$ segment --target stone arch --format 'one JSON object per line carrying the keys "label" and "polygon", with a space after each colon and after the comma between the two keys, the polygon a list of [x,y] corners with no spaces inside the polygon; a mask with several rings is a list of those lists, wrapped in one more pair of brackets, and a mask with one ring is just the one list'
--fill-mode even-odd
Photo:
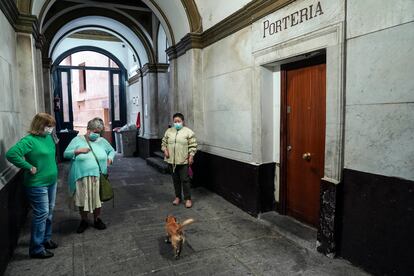
{"label": "stone arch", "polygon": [[[202,19],[200,15],[196,4],[194,0],[171,0],[167,1],[155,0],[141,0],[147,7],[151,9],[161,23],[167,35],[169,45],[173,46],[183,37],[188,33],[193,32],[201,33],[203,30],[202,23]],[[37,1],[33,1],[31,10],[34,15],[38,16],[40,24],[43,27],[45,16],[49,10],[56,1],[57,0],[39,0]],[[182,31],[178,30],[180,26],[181,24]],[[186,16],[179,16],[184,14]],[[40,30],[43,32],[42,27]]]}
{"label": "stone arch", "polygon": [[[122,32],[117,31],[119,34],[124,32],[129,34],[133,33],[138,39],[134,41],[139,45],[142,44],[148,58],[142,58],[144,61],[142,65],[148,62],[152,64],[155,60],[153,45],[148,33],[142,29],[130,18],[118,13],[117,11],[101,8],[88,6],[79,9],[75,9],[62,13],[59,18],[51,18],[53,23],[47,22],[49,23],[44,22],[46,27],[43,31],[46,39],[46,43],[43,52],[43,56],[49,56],[52,44],[59,31],[63,29],[67,26],[75,22],[83,21],[84,27],[89,26],[93,26],[102,27],[107,29],[111,29],[116,32],[117,30],[110,27],[108,25],[118,26],[118,30],[122,29]],[[99,24],[91,21],[88,24],[86,18],[105,19],[107,22],[103,20],[99,20]],[[136,51],[137,55],[140,51]]]}
{"label": "stone arch", "polygon": [[76,47],[68,50],[59,55],[53,62],[53,66],[56,66],[60,64],[64,59],[70,55],[80,52],[87,51],[91,51],[99,53],[106,56],[115,62],[121,70],[125,72],[126,68],[124,64],[122,63],[120,59],[110,52],[100,47],[92,46],[79,46],[81,47]]}

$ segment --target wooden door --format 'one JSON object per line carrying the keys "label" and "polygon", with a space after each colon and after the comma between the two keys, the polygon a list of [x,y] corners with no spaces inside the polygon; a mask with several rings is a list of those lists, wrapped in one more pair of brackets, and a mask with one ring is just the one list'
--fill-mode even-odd
{"label": "wooden door", "polygon": [[325,136],[326,76],[326,67],[324,59],[317,59],[303,64],[294,64],[290,66],[286,66],[283,74],[285,91],[286,130],[285,135],[286,156],[285,160],[286,164],[286,208],[287,214],[313,226],[317,226],[319,222],[320,196],[320,184],[324,174]]}

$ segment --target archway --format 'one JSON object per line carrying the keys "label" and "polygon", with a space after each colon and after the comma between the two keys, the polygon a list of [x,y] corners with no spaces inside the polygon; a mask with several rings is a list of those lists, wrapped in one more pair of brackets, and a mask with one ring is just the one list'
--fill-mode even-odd
{"label": "archway", "polygon": [[57,124],[57,129],[58,133],[77,131],[83,134],[86,130],[86,122],[94,117],[99,117],[103,119],[105,123],[105,136],[109,141],[113,141],[112,132],[113,128],[125,125],[126,121],[127,108],[126,103],[126,88],[125,86],[127,74],[124,64],[112,53],[102,48],[90,46],[83,46],[73,48],[64,52],[54,60],[52,69],[53,81],[54,108]]}

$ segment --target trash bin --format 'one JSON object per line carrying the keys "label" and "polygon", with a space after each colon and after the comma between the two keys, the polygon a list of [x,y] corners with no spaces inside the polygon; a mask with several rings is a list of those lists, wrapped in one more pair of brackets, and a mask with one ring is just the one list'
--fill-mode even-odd
{"label": "trash bin", "polygon": [[136,151],[136,147],[137,131],[136,129],[132,130],[122,130],[119,132],[120,136],[121,152],[124,157],[130,157],[134,156],[134,152]]}
{"label": "trash bin", "polygon": [[67,147],[71,141],[71,140],[77,136],[79,132],[74,130],[62,130],[56,133],[58,138],[59,138],[59,142],[57,146],[58,152],[58,161],[61,162],[65,161],[67,159],[64,159],[63,155],[64,151]]}

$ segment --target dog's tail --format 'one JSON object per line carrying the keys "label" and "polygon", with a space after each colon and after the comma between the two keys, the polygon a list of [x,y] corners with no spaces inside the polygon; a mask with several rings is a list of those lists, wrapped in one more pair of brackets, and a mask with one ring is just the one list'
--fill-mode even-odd
{"label": "dog's tail", "polygon": [[181,229],[186,226],[193,223],[195,220],[190,218],[191,219],[188,219],[182,222],[180,226],[180,230]]}

